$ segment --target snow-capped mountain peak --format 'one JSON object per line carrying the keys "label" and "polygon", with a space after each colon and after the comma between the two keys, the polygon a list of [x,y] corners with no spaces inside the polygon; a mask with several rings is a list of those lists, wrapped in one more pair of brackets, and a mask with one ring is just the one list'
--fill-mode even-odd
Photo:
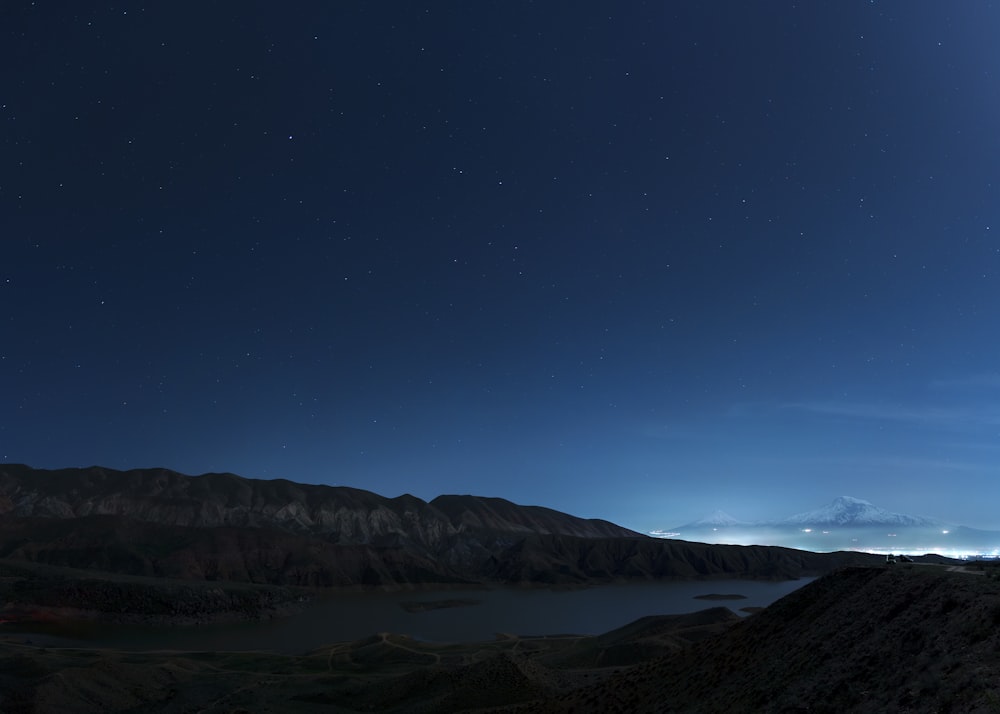
{"label": "snow-capped mountain peak", "polygon": [[704,518],[694,521],[685,525],[684,528],[701,527],[743,526],[749,525],[747,522],[738,520],[724,511],[720,510],[716,510]]}
{"label": "snow-capped mountain peak", "polygon": [[894,513],[878,507],[867,501],[849,496],[840,496],[822,509],[796,514],[779,522],[783,525],[815,525],[819,526],[826,525],[844,526],[849,525],[935,526],[939,524],[936,520],[923,517]]}

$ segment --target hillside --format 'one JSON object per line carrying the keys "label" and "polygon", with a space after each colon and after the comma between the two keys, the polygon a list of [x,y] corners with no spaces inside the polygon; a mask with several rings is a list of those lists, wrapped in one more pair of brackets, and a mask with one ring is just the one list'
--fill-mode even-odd
{"label": "hillside", "polygon": [[896,569],[853,567],[834,572],[789,595],[716,637],[697,643],[683,652],[654,660],[615,675],[600,684],[510,711],[529,712],[601,711],[606,712],[830,712],[884,713],[889,712],[996,712],[1000,690],[1000,586],[995,578],[952,572],[933,566],[902,566]]}
{"label": "hillside", "polygon": [[877,557],[854,553],[818,554],[784,548],[717,546],[649,538],[606,521],[580,518],[543,507],[518,505],[502,499],[473,496],[441,496],[428,503],[412,496],[389,498],[358,489],[245,479],[228,473],[190,477],[160,468],[122,472],[98,467],[49,471],[7,464],[0,468],[0,559],[129,576],[325,588],[348,587],[406,588],[429,585],[480,584],[576,585],[632,579],[727,577],[786,579],[825,572],[847,563],[877,562]]}
{"label": "hillside", "polygon": [[74,518],[104,515],[169,526],[256,528],[323,535],[330,543],[392,545],[402,538],[416,545],[433,548],[442,545],[450,536],[471,530],[505,532],[561,533],[586,537],[638,537],[638,533],[602,520],[580,518],[545,508],[519,506],[502,499],[471,496],[443,496],[430,503],[409,495],[390,498],[356,488],[301,484],[281,479],[269,480],[250,479],[227,473],[189,476],[165,469],[140,469],[121,471],[99,467],[44,470],[17,464],[0,464],[0,513],[11,517]]}

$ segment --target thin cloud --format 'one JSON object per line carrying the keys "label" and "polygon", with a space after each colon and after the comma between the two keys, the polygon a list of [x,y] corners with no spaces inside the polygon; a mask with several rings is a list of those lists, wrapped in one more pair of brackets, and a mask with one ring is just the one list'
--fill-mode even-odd
{"label": "thin cloud", "polygon": [[937,458],[889,457],[874,457],[847,459],[843,460],[857,468],[866,468],[870,470],[882,472],[889,470],[913,473],[979,473],[990,472],[994,470],[991,465]]}
{"label": "thin cloud", "polygon": [[993,473],[997,468],[991,463],[981,463],[940,458],[926,458],[890,455],[856,456],[835,455],[831,456],[822,456],[785,456],[749,457],[744,460],[756,466],[775,468],[781,467],[810,468],[822,467],[853,472],[870,472],[903,471],[915,473],[934,473],[949,472],[972,473]]}
{"label": "thin cloud", "polygon": [[816,415],[859,420],[892,422],[933,427],[952,428],[967,427],[971,425],[982,425],[993,426],[1000,425],[1000,412],[994,407],[947,407],[925,406],[904,406],[869,403],[803,402],[785,404],[784,408],[811,413]]}
{"label": "thin cloud", "polygon": [[1000,373],[982,373],[980,374],[952,378],[933,380],[930,384],[931,387],[939,389],[958,389],[962,390],[977,389],[1000,389]]}

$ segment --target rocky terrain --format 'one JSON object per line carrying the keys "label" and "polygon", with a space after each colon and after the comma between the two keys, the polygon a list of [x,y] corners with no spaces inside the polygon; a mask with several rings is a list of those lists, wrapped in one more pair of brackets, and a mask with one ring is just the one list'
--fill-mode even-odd
{"label": "rocky terrain", "polygon": [[850,712],[878,714],[897,712],[994,712],[1000,707],[1000,580],[971,573],[951,572],[942,567],[912,565],[883,568],[852,567],[830,574],[791,594],[718,636],[709,638],[681,651],[617,673],[600,683],[503,711],[534,712],[598,711],[603,712]]}
{"label": "rocky terrain", "polygon": [[421,642],[390,633],[378,633],[354,642],[335,643],[297,656],[247,652],[205,653],[46,649],[31,646],[13,637],[0,638],[0,710],[7,712],[246,712],[521,712],[671,712],[695,714],[817,712],[996,712],[1000,698],[1000,585],[996,577],[957,572],[929,564],[876,567],[847,567],[826,575],[743,620],[723,606],[679,616],[650,616],[600,636],[561,635],[546,637],[499,636],[495,641],[451,644]]}
{"label": "rocky terrain", "polygon": [[254,480],[230,474],[208,474],[192,477],[165,469],[112,470],[99,467],[44,470],[16,464],[0,465],[0,513],[11,517],[76,518],[95,516],[115,516],[164,526],[262,528],[300,534],[317,534],[334,543],[388,546],[404,541],[429,548],[438,548],[456,534],[470,531],[514,533],[556,533],[584,537],[632,537],[640,534],[603,520],[578,518],[546,508],[516,505],[503,499],[468,496],[441,496],[429,503],[407,494],[392,499],[355,488],[300,484],[285,480]]}
{"label": "rocky terrain", "polygon": [[789,579],[826,572],[845,563],[876,562],[877,557],[854,553],[817,554],[785,548],[718,546],[650,538],[605,521],[579,518],[545,508],[517,505],[501,499],[470,496],[442,496],[428,503],[411,496],[388,498],[357,489],[245,479],[228,473],[192,477],[161,469],[121,472],[97,467],[48,471],[16,465],[0,465],[0,559],[128,576],[310,588],[375,587],[386,589],[475,584],[582,585],[619,580],[706,577]]}

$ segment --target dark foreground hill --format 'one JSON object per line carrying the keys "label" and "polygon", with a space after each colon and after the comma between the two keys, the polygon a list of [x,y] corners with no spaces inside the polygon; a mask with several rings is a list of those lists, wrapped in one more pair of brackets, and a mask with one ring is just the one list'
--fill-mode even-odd
{"label": "dark foreground hill", "polygon": [[906,566],[895,568],[848,568],[826,576],[780,600],[717,637],[704,640],[680,652],[625,670],[598,684],[506,711],[531,712],[724,712],[785,713],[994,712],[1000,710],[1000,587],[996,578],[967,573],[945,572],[942,566]]}
{"label": "dark foreground hill", "polygon": [[0,467],[0,560],[134,576],[295,587],[374,587],[393,589],[431,585],[492,584],[575,585],[634,579],[725,577],[789,579],[818,574],[848,563],[875,562],[874,556],[854,553],[818,554],[784,548],[717,546],[649,538],[606,521],[580,518],[541,507],[521,506],[501,499],[470,496],[442,496],[429,503],[408,495],[390,499],[359,489],[245,479],[228,473],[190,477],[160,468],[122,472],[97,467],[46,471],[15,464]]}
{"label": "dark foreground hill", "polygon": [[601,636],[500,637],[492,642],[442,644],[423,642],[386,632],[295,656],[250,652],[204,653],[42,649],[0,637],[0,710],[7,712],[204,712],[208,714],[239,712],[471,712],[649,712],[763,714],[800,712],[843,713],[995,712],[1000,701],[1000,584],[992,577],[947,571],[941,566],[847,567],[818,579],[744,620],[722,606],[687,615],[648,617]]}

